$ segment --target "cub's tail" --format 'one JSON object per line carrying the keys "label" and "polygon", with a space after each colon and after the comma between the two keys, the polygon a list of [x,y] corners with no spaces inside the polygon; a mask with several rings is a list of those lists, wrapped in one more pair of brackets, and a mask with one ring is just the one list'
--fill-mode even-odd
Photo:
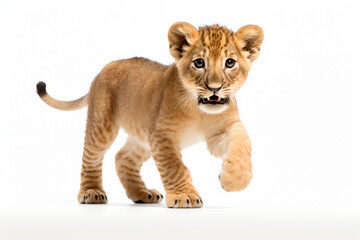
{"label": "cub's tail", "polygon": [[52,107],[60,110],[69,111],[76,110],[80,109],[84,107],[88,104],[88,94],[76,100],[70,101],[60,101],[53,98],[47,93],[46,88],[46,84],[43,82],[39,82],[36,86],[39,97],[47,104]]}

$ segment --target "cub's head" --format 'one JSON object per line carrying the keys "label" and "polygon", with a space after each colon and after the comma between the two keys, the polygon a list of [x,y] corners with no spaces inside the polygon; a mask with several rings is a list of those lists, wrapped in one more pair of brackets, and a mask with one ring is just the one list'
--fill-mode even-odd
{"label": "cub's head", "polygon": [[244,26],[235,33],[225,27],[221,27],[217,25],[203,27],[198,30],[193,26],[187,23],[181,22],[173,24],[169,30],[168,36],[170,47],[170,53],[174,58],[183,84],[186,90],[190,92],[189,96],[196,98],[199,108],[206,113],[215,114],[219,113],[227,109],[230,102],[233,101],[235,92],[243,85],[250,69],[251,64],[259,55],[260,49],[264,36],[262,28],[258,26],[252,25]]}

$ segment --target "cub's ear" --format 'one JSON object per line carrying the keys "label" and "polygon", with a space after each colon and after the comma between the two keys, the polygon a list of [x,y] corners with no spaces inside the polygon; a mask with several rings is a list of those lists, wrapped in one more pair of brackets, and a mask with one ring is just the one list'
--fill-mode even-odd
{"label": "cub's ear", "polygon": [[198,40],[199,34],[198,30],[195,27],[188,23],[184,22],[180,22],[172,25],[169,30],[168,34],[168,38],[170,47],[170,52],[173,57],[177,61],[182,57],[184,52],[186,51],[186,46],[190,46],[196,42]]}
{"label": "cub's ear", "polygon": [[238,30],[235,34],[236,40],[237,38],[237,45],[239,50],[244,52],[247,54],[247,58],[252,62],[256,59],[258,58],[260,51],[260,47],[262,43],[264,38],[264,34],[262,28],[258,26],[254,25],[247,25]]}

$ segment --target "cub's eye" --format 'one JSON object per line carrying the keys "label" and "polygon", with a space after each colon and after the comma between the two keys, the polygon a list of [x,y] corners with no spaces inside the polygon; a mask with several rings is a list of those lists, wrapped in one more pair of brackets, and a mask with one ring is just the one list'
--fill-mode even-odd
{"label": "cub's eye", "polygon": [[193,62],[195,67],[201,69],[199,68],[204,68],[205,67],[205,63],[203,59],[199,58],[197,60],[196,58]]}
{"label": "cub's eye", "polygon": [[225,63],[226,68],[233,68],[235,66],[235,62],[236,62],[234,59],[228,58]]}

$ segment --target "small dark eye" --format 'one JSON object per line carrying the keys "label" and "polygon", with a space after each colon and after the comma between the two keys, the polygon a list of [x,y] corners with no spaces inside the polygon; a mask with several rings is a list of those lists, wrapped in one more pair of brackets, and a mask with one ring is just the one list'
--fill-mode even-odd
{"label": "small dark eye", "polygon": [[201,69],[199,68],[204,68],[205,66],[204,60],[200,58],[197,59],[193,61],[195,66],[195,67]]}
{"label": "small dark eye", "polygon": [[226,60],[225,64],[226,68],[233,68],[235,64],[235,60],[230,58]]}

